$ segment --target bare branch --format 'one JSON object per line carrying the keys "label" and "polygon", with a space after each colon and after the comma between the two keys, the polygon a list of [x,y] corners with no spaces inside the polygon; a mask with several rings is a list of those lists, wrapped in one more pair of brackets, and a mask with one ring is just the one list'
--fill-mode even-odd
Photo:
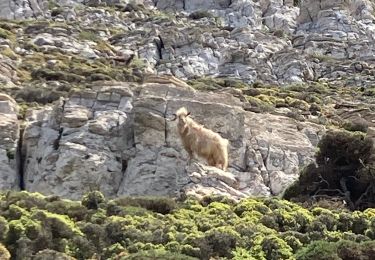
{"label": "bare branch", "polygon": [[361,203],[363,198],[368,195],[369,191],[374,187],[370,184],[369,183],[368,187],[367,187],[365,192],[361,194],[361,195],[354,204],[356,208],[357,207],[358,207],[360,203]]}

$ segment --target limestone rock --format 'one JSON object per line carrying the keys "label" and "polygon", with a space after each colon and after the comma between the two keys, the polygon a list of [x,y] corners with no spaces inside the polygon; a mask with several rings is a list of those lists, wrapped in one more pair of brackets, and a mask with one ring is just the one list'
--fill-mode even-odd
{"label": "limestone rock", "polygon": [[[19,29],[17,35],[18,47],[13,47],[15,39],[0,38],[0,54],[5,46],[20,54],[32,54],[31,46],[37,46],[41,53],[59,52],[92,60],[103,58],[125,63],[130,61],[143,63],[141,71],[156,74],[173,75],[182,79],[211,76],[224,76],[240,79],[248,83],[261,82],[269,84],[280,85],[314,81],[323,78],[339,84],[371,86],[374,79],[372,58],[375,52],[374,45],[374,2],[369,0],[324,0],[320,1],[310,0],[299,1],[265,0],[254,1],[236,0],[210,0],[206,1],[194,0],[123,0],[104,0],[92,1],[70,0],[58,1],[53,5],[49,5],[46,0],[21,1],[7,0],[0,0],[0,18],[23,19],[44,17],[48,21],[29,25]],[[5,76],[1,72],[0,81],[5,81],[13,88],[18,78]],[[354,62],[369,62],[369,66],[358,70],[358,66],[350,66]],[[0,56],[0,71],[4,70],[2,64],[5,57]],[[110,6],[114,8],[113,12],[101,7]],[[53,68],[53,61],[45,61]],[[70,25],[70,21],[78,21],[74,25]],[[123,11],[130,15],[120,16]],[[116,28],[113,33],[109,27]],[[83,8],[82,5],[93,6]]]}
{"label": "limestone rock", "polygon": [[[24,153],[25,159],[24,180],[26,189],[75,199],[91,189],[99,189],[107,196],[111,197],[123,195],[163,195],[176,196],[182,193],[202,195],[211,193],[231,195],[234,199],[254,195],[269,196],[271,193],[277,195],[298,176],[298,169],[312,160],[317,142],[324,131],[323,127],[310,123],[303,123],[297,128],[294,120],[283,116],[253,113],[244,111],[240,100],[227,93],[209,93],[197,92],[189,87],[167,83],[154,83],[150,80],[142,85],[122,83],[111,83],[93,88],[93,92],[76,92],[67,100],[58,102],[52,107],[30,112],[27,117],[28,123],[24,133]],[[201,157],[194,162],[188,162],[188,156],[179,139],[176,129],[176,123],[166,120],[181,106],[187,107],[194,120],[215,131],[230,141],[228,173],[207,165]],[[127,104],[126,109],[121,108],[124,99]]]}
{"label": "limestone rock", "polygon": [[[126,166],[126,161],[122,161],[122,152],[127,146],[126,134],[131,134],[126,132],[128,128],[127,123],[128,116],[126,112],[122,111],[120,106],[122,98],[127,98],[131,95],[126,85],[119,91],[118,85],[104,89],[93,96],[86,92],[74,94],[72,98],[65,103],[61,101],[57,103],[52,107],[47,107],[38,111],[31,111],[27,118],[27,126],[24,133],[24,148],[25,163],[24,176],[25,188],[30,191],[36,191],[48,194],[55,194],[74,199],[79,199],[85,192],[96,189],[100,190],[107,196],[112,197],[117,194]],[[101,96],[117,97],[112,99],[104,100]],[[97,98],[93,101],[92,97]]]}
{"label": "limestone rock", "polygon": [[0,162],[0,190],[8,190],[13,189],[18,190],[19,188],[18,163],[20,158],[18,158],[18,152],[19,132],[20,126],[17,118],[18,106],[12,98],[5,94],[0,93]]}
{"label": "limestone rock", "polygon": [[23,19],[40,16],[43,15],[45,8],[44,10],[44,5],[45,1],[43,0],[34,0],[28,1],[20,0],[22,1],[7,0],[4,0],[0,1],[0,17],[2,17],[8,19]]}

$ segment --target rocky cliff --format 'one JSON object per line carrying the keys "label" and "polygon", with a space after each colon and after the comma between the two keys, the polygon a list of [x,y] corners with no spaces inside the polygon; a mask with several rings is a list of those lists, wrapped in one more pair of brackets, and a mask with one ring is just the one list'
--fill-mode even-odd
{"label": "rocky cliff", "polygon": [[[146,194],[167,195],[195,194],[199,196],[210,193],[227,194],[237,198],[253,195],[278,195],[298,177],[299,169],[311,161],[317,144],[328,127],[343,127],[363,130],[374,136],[375,114],[373,81],[375,76],[373,2],[365,0],[345,1],[220,0],[200,1],[196,0],[72,1],[22,1],[0,0],[0,53],[0,90],[8,95],[0,96],[0,163],[1,189],[23,189],[78,199],[87,191],[99,189],[107,196]],[[187,156],[178,139],[174,123],[165,119],[181,106],[187,106],[195,120],[218,132],[230,141],[230,164],[227,173],[199,162],[187,163]]]}

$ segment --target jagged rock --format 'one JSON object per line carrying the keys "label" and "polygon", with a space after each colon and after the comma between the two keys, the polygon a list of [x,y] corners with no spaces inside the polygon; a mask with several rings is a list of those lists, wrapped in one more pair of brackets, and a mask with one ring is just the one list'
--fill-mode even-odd
{"label": "jagged rock", "polygon": [[16,86],[14,82],[18,82],[18,78],[14,70],[14,65],[15,67],[14,61],[13,61],[7,57],[0,54],[0,84],[1,82],[3,88],[11,88]]}
{"label": "jagged rock", "polygon": [[[367,69],[358,71],[357,66],[351,67],[352,61],[369,61],[375,52],[374,45],[374,2],[367,0],[346,1],[342,0],[326,0],[318,2],[314,0],[298,1],[267,0],[255,1],[234,0],[206,1],[190,0],[98,1],[81,1],[69,0],[56,2],[56,6],[43,1],[16,2],[9,0],[1,0],[0,5],[0,18],[24,18],[44,16],[54,22],[77,21],[84,28],[43,23],[28,26],[23,32],[34,35],[29,39],[21,39],[20,43],[26,40],[39,46],[43,52],[59,51],[72,55],[79,55],[86,59],[97,59],[103,57],[120,57],[128,61],[134,57],[145,62],[144,71],[161,74],[171,74],[183,79],[212,75],[229,76],[241,79],[249,83],[260,81],[272,84],[285,84],[314,81],[324,77],[335,83],[338,79],[350,85],[371,85],[374,78],[372,61]],[[126,17],[122,17],[116,8],[113,12],[99,8],[104,5],[120,8],[127,13]],[[94,35],[83,37],[81,33],[96,27]],[[169,12],[176,11],[175,16],[166,19],[165,15],[157,10]],[[110,33],[108,27],[118,28],[122,33]],[[102,41],[98,47],[99,39],[113,46],[103,49]],[[83,4],[97,6],[94,8],[74,8]],[[0,46],[2,41],[12,46],[8,39],[3,40],[0,36]],[[137,24],[142,19],[142,27]]]}
{"label": "jagged rock", "polygon": [[[142,85],[124,83],[120,84],[112,83],[102,86],[96,86],[97,92],[78,92],[65,102],[59,101],[52,107],[31,111],[26,118],[28,122],[24,135],[24,154],[25,158],[24,181],[27,190],[77,199],[85,192],[91,189],[99,189],[107,196],[112,197],[120,195],[166,195],[175,196],[182,192],[189,194],[205,194],[212,193],[225,194],[238,198],[254,195],[263,195],[278,194],[292,181],[297,177],[299,168],[312,160],[316,144],[324,130],[323,127],[309,123],[303,123],[297,128],[293,119],[274,115],[264,115],[244,111],[240,100],[227,93],[216,94],[197,92],[173,79],[167,84],[167,78],[153,79],[162,83],[152,83],[150,79]],[[174,122],[166,120],[181,106],[187,107],[195,120],[214,130],[230,141],[228,173],[206,165],[205,161],[189,163],[187,154],[182,147]],[[275,173],[285,177],[271,179]],[[129,105],[121,107],[124,99]]]}
{"label": "jagged rock", "polygon": [[228,0],[208,0],[208,1],[190,0],[186,1],[182,0],[157,0],[156,3],[156,7],[162,9],[166,9],[191,11],[200,10],[217,9],[221,9],[228,8],[232,1]]}
{"label": "jagged rock", "polygon": [[0,190],[8,190],[12,189],[19,190],[19,180],[18,167],[17,163],[19,158],[17,150],[19,139],[19,131],[20,127],[17,116],[18,106],[12,98],[5,94],[0,93],[0,162]]}
{"label": "jagged rock", "polygon": [[[114,196],[119,188],[125,167],[121,156],[122,150],[126,148],[126,129],[127,111],[123,111],[121,105],[123,98],[129,98],[132,94],[126,85],[122,88],[115,86],[103,90],[93,96],[91,92],[75,93],[72,98],[65,103],[61,101],[50,107],[29,113],[26,119],[28,123],[25,130],[23,152],[26,159],[24,181],[26,190],[42,192],[46,194],[59,194],[65,197],[79,199],[85,192],[95,189],[100,189],[106,196]],[[109,100],[103,100],[104,95],[109,95]]]}
{"label": "jagged rock", "polygon": [[2,17],[6,19],[26,19],[28,18],[40,16],[44,14],[45,6],[45,4],[48,2],[44,0],[33,0],[29,1],[23,0],[19,1],[11,0],[4,0],[0,1],[0,17]]}
{"label": "jagged rock", "polygon": [[224,172],[221,170],[214,167],[206,166],[199,163],[193,163],[187,166],[186,170],[191,181],[181,189],[182,194],[194,196],[200,198],[209,195],[225,195],[237,200],[243,198],[251,196],[270,196],[270,189],[265,185],[261,176],[256,171],[250,172],[239,172],[233,169],[229,172]]}
{"label": "jagged rock", "polygon": [[274,31],[279,30],[288,34],[292,34],[297,26],[296,20],[299,14],[299,8],[293,5],[293,1],[273,0],[262,0],[260,2],[263,13],[265,25],[270,29]]}
{"label": "jagged rock", "polygon": [[298,175],[294,174],[295,175],[290,175],[286,174],[282,171],[272,171],[269,175],[270,183],[270,187],[272,194],[282,194],[289,185],[298,179]]}
{"label": "jagged rock", "polygon": [[[280,194],[287,185],[297,178],[300,167],[311,162],[314,152],[314,148],[325,131],[323,127],[309,123],[303,123],[297,127],[295,120],[283,116],[271,115],[265,116],[261,114],[249,113],[245,121],[247,132],[247,137],[249,135],[247,159],[246,157],[248,167],[260,173],[265,184],[270,186],[272,194]],[[287,177],[285,178],[274,178],[275,172],[279,173],[275,176],[280,176],[280,173]]]}
{"label": "jagged rock", "polygon": [[[358,55],[366,48],[368,54],[362,53],[366,55],[373,52],[371,46],[367,46],[364,41],[373,40],[372,32],[375,26],[364,21],[364,17],[356,15],[359,3],[362,2],[361,9],[365,12],[372,12],[372,4],[368,0],[366,5],[362,3],[366,2],[361,0],[352,1],[350,4],[343,0],[331,1],[322,1],[320,4],[315,1],[311,0],[302,2],[299,19],[300,25],[296,33],[299,38],[293,43],[296,45],[304,44],[307,48],[307,52],[312,53],[313,48],[322,53],[330,50],[330,56],[334,58],[341,59],[353,57],[352,51]],[[374,20],[374,16],[365,17]],[[348,50],[343,50],[344,45]],[[319,45],[314,45],[315,42]],[[319,50],[316,49],[317,46]]]}

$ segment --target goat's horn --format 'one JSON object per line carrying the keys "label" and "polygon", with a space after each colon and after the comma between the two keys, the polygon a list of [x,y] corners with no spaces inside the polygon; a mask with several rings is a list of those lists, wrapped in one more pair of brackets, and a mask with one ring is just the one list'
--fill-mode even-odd
{"label": "goat's horn", "polygon": [[170,121],[175,121],[177,119],[177,115],[175,114],[172,115],[175,116],[171,119],[167,119]]}
{"label": "goat's horn", "polygon": [[188,112],[186,116],[189,116],[191,113],[192,112]]}

